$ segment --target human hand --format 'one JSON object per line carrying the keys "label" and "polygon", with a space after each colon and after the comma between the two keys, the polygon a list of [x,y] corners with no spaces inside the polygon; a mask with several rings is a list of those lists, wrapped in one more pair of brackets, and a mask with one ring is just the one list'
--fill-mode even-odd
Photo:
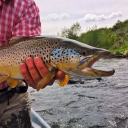
{"label": "human hand", "polygon": [[[49,71],[48,70],[41,59],[39,57],[35,57],[34,60],[30,57],[29,56],[26,60],[26,65],[25,63],[21,63],[20,65],[20,69],[23,76],[28,85],[34,88],[35,90],[37,86],[37,84],[44,76],[46,76]],[[52,85],[56,79],[63,80],[65,77],[64,73],[62,71],[58,71],[55,77],[56,78],[53,78],[47,85],[46,84],[44,88],[48,85]]]}

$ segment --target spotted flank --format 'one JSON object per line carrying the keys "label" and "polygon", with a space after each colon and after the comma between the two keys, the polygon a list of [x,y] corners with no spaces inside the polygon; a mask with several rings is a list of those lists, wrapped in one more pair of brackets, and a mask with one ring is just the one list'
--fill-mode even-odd
{"label": "spotted flank", "polygon": [[67,84],[70,78],[70,76],[73,76],[87,79],[91,79],[98,78],[106,76],[110,76],[114,74],[114,70],[108,71],[104,71],[91,68],[93,64],[98,60],[103,57],[109,56],[110,52],[104,49],[97,48],[81,43],[77,41],[63,38],[53,37],[45,37],[39,36],[41,37],[14,37],[10,40],[10,44],[5,46],[1,46],[0,49],[0,74],[4,76],[0,77],[0,82],[6,81],[7,79],[8,84],[13,88],[17,86],[18,82],[20,79],[24,79],[20,71],[20,63],[24,62],[25,64],[26,62],[26,58],[30,57],[34,58],[36,57],[40,57],[43,61],[50,72],[39,82],[37,86],[37,90],[38,90],[43,87],[54,77],[58,70],[63,71],[65,74],[65,80],[63,81],[58,81],[59,86],[63,86]]}

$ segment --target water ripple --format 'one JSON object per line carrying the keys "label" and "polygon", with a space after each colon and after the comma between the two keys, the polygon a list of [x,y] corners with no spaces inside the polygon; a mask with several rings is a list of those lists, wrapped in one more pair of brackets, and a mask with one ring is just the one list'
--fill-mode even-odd
{"label": "water ripple", "polygon": [[33,89],[29,88],[31,103],[32,106],[47,123],[49,123],[52,128],[127,128],[128,126],[128,101],[127,103],[128,97],[128,60],[126,59],[104,59],[106,60],[101,59],[101,60],[97,62],[94,66],[96,68],[103,69],[100,67],[105,67],[105,69],[110,69],[114,68],[116,72],[113,76],[104,78],[99,82],[96,80],[89,80],[84,82],[84,84],[77,84],[67,85],[63,88],[60,88],[56,83],[52,86],[39,91],[40,92],[33,91]]}

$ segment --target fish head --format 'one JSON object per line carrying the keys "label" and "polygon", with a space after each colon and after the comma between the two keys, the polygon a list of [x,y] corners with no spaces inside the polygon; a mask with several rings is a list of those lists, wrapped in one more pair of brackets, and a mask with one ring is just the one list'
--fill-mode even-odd
{"label": "fish head", "polygon": [[102,58],[106,57],[110,55],[110,53],[108,50],[99,48],[96,48],[80,42],[74,40],[70,40],[69,39],[65,40],[62,40],[59,46],[52,51],[50,55],[52,63],[60,70],[64,72],[70,76],[81,77],[81,78],[83,77],[87,79],[98,78],[106,76],[110,76],[114,74],[115,71],[113,70],[109,71],[105,71],[92,68],[93,64],[101,58]]}

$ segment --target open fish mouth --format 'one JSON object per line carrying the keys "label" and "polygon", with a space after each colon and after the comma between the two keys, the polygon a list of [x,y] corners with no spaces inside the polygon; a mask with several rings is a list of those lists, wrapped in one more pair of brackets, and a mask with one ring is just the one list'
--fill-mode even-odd
{"label": "open fish mouth", "polygon": [[92,68],[93,64],[99,60],[100,58],[104,58],[109,56],[110,54],[110,52],[108,51],[100,51],[96,52],[96,54],[88,57],[82,60],[78,68],[82,70],[80,71],[84,74],[88,74],[86,75],[92,76],[96,78],[99,77],[110,76],[114,74],[115,72],[115,70],[114,69],[109,71],[105,71]]}

